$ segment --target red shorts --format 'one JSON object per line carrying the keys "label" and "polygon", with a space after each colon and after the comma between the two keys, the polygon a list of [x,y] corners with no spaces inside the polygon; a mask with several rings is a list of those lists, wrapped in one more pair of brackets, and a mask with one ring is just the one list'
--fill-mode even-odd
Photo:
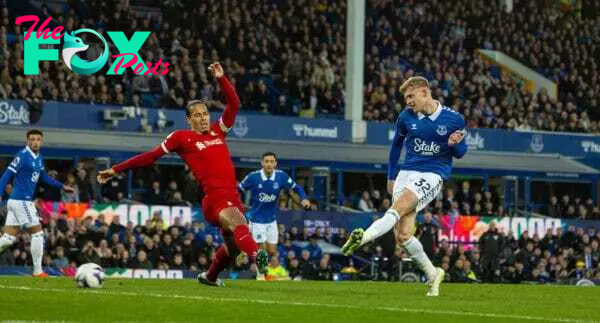
{"label": "red shorts", "polygon": [[220,191],[217,192],[206,194],[202,201],[202,207],[204,218],[207,222],[213,225],[220,227],[219,214],[222,210],[227,208],[234,207],[239,209],[243,214],[244,210],[239,195],[237,191]]}

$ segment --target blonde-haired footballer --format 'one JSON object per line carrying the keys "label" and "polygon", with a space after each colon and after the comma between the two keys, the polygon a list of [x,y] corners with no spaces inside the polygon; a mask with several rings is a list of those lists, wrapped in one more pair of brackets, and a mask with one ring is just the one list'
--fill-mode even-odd
{"label": "blonde-haired footballer", "polygon": [[[464,118],[457,112],[448,107],[442,106],[440,102],[432,98],[428,82],[425,78],[418,76],[410,78],[401,85],[400,90],[404,97],[408,107],[402,111],[397,120],[395,133],[389,154],[388,177],[388,192],[393,195],[393,205],[382,218],[376,221],[367,229],[355,229],[346,243],[342,248],[342,252],[346,255],[352,254],[359,247],[378,238],[393,228],[398,243],[402,244],[408,253],[424,272],[427,277],[429,288],[427,296],[439,296],[439,287],[445,274],[441,268],[435,268],[426,254],[420,241],[414,237],[416,214],[427,206],[441,191],[444,180],[448,179],[451,173],[453,158],[463,158],[468,148],[463,141],[465,124]],[[396,177],[397,165],[403,145],[407,149],[405,161]]]}

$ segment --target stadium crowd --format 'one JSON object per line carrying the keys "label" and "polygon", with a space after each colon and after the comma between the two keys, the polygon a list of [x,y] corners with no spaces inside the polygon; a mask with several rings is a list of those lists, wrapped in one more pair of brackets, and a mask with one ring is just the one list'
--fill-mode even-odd
{"label": "stadium crowd", "polygon": [[[56,18],[52,23],[64,26],[67,32],[88,26],[100,30],[121,30],[130,35],[137,30],[153,31],[140,52],[145,61],[154,63],[161,59],[169,63],[172,68],[167,75],[134,76],[129,69],[120,77],[102,75],[83,76],[70,72],[62,62],[42,62],[39,76],[23,75],[23,27],[15,25],[8,8],[3,8],[0,29],[0,97],[38,101],[47,100],[146,107],[181,108],[186,100],[202,98],[212,100],[220,97],[219,88],[207,77],[205,67],[210,61],[220,60],[236,84],[245,109],[266,113],[310,117],[341,114],[344,106],[343,79],[345,72],[345,26],[346,0],[294,1],[205,1],[199,4],[182,1],[157,2],[154,7],[132,6],[128,0],[95,0],[87,2],[70,2],[72,6],[42,6],[42,13]],[[365,72],[365,104],[364,119],[392,123],[404,104],[397,87],[408,77],[419,74],[429,78],[435,96],[464,114],[470,127],[485,127],[521,130],[541,130],[597,133],[599,114],[596,108],[600,87],[596,71],[597,49],[593,42],[598,32],[594,22],[599,8],[592,4],[581,18],[561,11],[548,1],[517,1],[511,14],[503,11],[499,2],[486,3],[461,0],[452,2],[375,0],[367,2]],[[487,63],[474,51],[478,48],[500,50],[548,77],[559,84],[558,98],[553,99],[544,90],[533,96],[520,82]],[[90,41],[89,57],[97,57],[103,48],[84,36],[84,41]]]}
{"label": "stadium crowd", "polygon": [[[155,214],[143,225],[121,224],[118,216],[114,216],[109,224],[101,213],[95,220],[91,216],[81,219],[67,218],[66,213],[61,215],[44,218],[44,230],[46,237],[44,265],[61,269],[78,267],[81,263],[94,262],[106,268],[173,269],[200,271],[207,269],[215,251],[221,242],[217,230],[201,222],[181,223],[178,217],[171,226],[166,226],[159,214]],[[572,278],[600,279],[600,231],[569,227],[567,231],[549,229],[544,237],[523,232],[518,240],[512,235],[491,226],[486,234],[497,235],[498,239],[486,240],[482,237],[477,245],[450,244],[447,240],[438,241],[438,227],[436,217],[427,212],[418,228],[418,234],[426,251],[432,258],[435,264],[445,269],[448,274],[446,279],[451,282],[494,282],[517,283],[531,281],[543,283],[562,282]],[[300,229],[296,227],[287,228],[279,224],[280,236],[277,256],[270,261],[269,276],[273,279],[302,279],[333,280],[338,274],[350,279],[401,280],[403,272],[411,271],[410,264],[406,265],[406,255],[402,249],[396,247],[391,232],[373,243],[365,246],[356,254],[359,260],[323,253],[318,241],[341,247],[349,235],[343,228],[320,228],[311,232],[308,228]],[[30,266],[29,235],[23,232],[11,250],[0,256],[0,265]],[[234,270],[255,270],[244,257],[239,257]],[[362,261],[363,266],[355,266],[355,261]],[[494,257],[495,265],[490,263],[489,257]],[[402,262],[404,270],[400,271],[399,266]]]}

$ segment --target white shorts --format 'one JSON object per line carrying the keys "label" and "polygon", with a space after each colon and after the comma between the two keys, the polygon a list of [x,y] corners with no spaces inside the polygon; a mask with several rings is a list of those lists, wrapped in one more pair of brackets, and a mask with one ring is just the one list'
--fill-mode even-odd
{"label": "white shorts", "polygon": [[254,240],[259,243],[277,244],[279,240],[278,233],[278,228],[277,223],[278,222],[274,221],[269,223],[258,223],[250,222],[250,227]]}
{"label": "white shorts", "polygon": [[31,201],[15,200],[9,199],[7,203],[7,216],[5,226],[32,227],[40,224],[37,210],[34,203]]}
{"label": "white shorts", "polygon": [[403,191],[407,189],[415,193],[418,199],[416,210],[416,212],[420,212],[422,210],[432,201],[433,201],[442,190],[443,182],[442,178],[437,173],[424,173],[416,171],[402,171],[398,174],[394,184],[393,195],[393,202],[397,200]]}

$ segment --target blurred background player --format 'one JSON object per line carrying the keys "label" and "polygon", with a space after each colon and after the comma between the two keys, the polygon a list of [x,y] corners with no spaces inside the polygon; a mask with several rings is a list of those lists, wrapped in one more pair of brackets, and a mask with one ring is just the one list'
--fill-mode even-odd
{"label": "blurred background player", "polygon": [[[276,255],[277,251],[277,245],[279,238],[278,225],[276,219],[279,207],[278,201],[280,194],[283,190],[294,190],[297,194],[290,194],[292,199],[306,209],[310,208],[310,202],[306,197],[304,189],[300,186],[285,172],[277,169],[277,159],[275,153],[271,152],[267,152],[262,155],[261,163],[262,169],[250,173],[240,182],[239,187],[242,191],[251,191],[250,210],[246,213],[254,240],[267,250],[268,254],[272,257]],[[265,276],[259,273],[256,278],[263,281]]]}
{"label": "blurred background player", "polygon": [[[372,224],[367,230],[355,229],[342,249],[343,254],[349,255],[359,247],[380,237],[394,228],[397,241],[401,243],[411,257],[426,274],[429,286],[428,296],[439,296],[439,284],[443,281],[444,273],[443,269],[434,267],[431,261],[424,251],[421,242],[414,236],[416,213],[424,209],[441,192],[443,181],[448,179],[451,173],[453,157],[462,158],[468,149],[463,141],[465,125],[463,117],[457,112],[445,106],[433,99],[428,82],[425,78],[419,76],[410,78],[401,85],[400,90],[408,106],[398,117],[394,136],[389,155],[388,174],[388,191],[393,197],[393,204],[383,217]],[[404,142],[407,149],[405,161],[396,177],[395,173]]]}
{"label": "blurred background player", "polygon": [[0,254],[13,244],[16,240],[16,235],[23,227],[28,229],[31,235],[30,248],[32,257],[34,277],[45,277],[49,276],[42,270],[42,263],[44,248],[44,234],[39,219],[37,210],[34,203],[36,186],[40,178],[44,182],[54,187],[63,189],[68,192],[73,192],[73,188],[63,184],[48,175],[44,168],[44,162],[40,151],[43,141],[43,133],[39,130],[33,129],[26,132],[26,147],[18,153],[9,165],[0,179],[0,192],[4,192],[5,187],[14,176],[13,189],[7,204],[7,217],[3,230],[4,234],[0,238]]}
{"label": "blurred background player", "polygon": [[235,89],[225,75],[219,62],[210,65],[209,69],[217,80],[226,97],[226,107],[218,122],[210,123],[210,116],[207,105],[202,101],[190,101],[186,108],[186,118],[192,130],[175,130],[159,145],[150,151],[143,153],[99,173],[98,182],[105,183],[116,174],[126,170],[149,165],[162,156],[172,152],[177,153],[190,168],[197,182],[203,189],[205,196],[202,202],[203,213],[206,221],[221,228],[226,243],[218,249],[208,271],[198,275],[199,282],[210,286],[222,286],[223,282],[218,277],[219,273],[229,266],[240,250],[246,253],[257,265],[259,273],[266,272],[268,264],[268,253],[260,248],[253,239],[242,211],[242,204],[239,197],[235,172],[225,138],[234,123],[240,105],[240,101]]}

